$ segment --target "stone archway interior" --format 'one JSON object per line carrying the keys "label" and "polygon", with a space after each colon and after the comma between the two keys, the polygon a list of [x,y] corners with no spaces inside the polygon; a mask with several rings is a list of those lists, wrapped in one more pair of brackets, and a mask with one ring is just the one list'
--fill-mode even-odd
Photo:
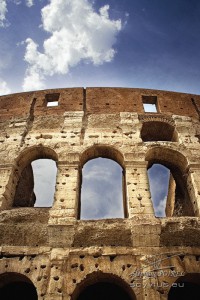
{"label": "stone archway interior", "polygon": [[195,300],[199,300],[200,298],[200,273],[195,273],[197,274],[188,274],[184,276],[179,278],[172,286],[169,292],[168,296],[168,300],[186,300],[190,299]]}
{"label": "stone archway interior", "polygon": [[7,284],[0,289],[0,299],[11,300],[17,299],[24,300],[38,300],[36,290],[33,284],[25,282],[13,282],[8,284]]}
{"label": "stone archway interior", "polygon": [[76,300],[109,300],[113,299],[118,300],[130,300],[132,299],[128,293],[120,286],[113,283],[107,282],[97,282],[97,283],[87,286],[79,295]]}

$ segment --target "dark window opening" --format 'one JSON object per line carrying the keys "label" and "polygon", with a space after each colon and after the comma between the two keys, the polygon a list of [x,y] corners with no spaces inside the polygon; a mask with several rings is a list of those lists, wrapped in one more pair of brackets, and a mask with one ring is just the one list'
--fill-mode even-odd
{"label": "dark window opening", "polygon": [[200,291],[200,274],[198,273],[194,273],[192,274],[188,274],[184,276],[179,278],[172,286],[170,289],[168,296],[168,300],[189,300],[187,299],[197,300],[199,299]]}
{"label": "dark window opening", "polygon": [[131,300],[131,298],[127,292],[124,289],[117,285],[113,283],[103,282],[98,282],[85,288],[82,292],[77,299],[78,300],[103,300],[101,299],[108,300],[112,299],[119,300]]}
{"label": "dark window opening", "polygon": [[158,112],[157,105],[157,96],[142,96],[142,100],[143,104],[144,112],[156,113]]}
{"label": "dark window opening", "polygon": [[54,93],[50,94],[46,94],[45,96],[46,104],[47,107],[54,107],[59,105],[59,100],[60,94],[58,93]]}
{"label": "dark window opening", "polygon": [[168,167],[159,163],[155,163],[151,165],[148,171],[149,182],[151,195],[153,200],[153,204],[156,217],[175,216],[194,216],[194,212],[190,202],[185,180],[182,175],[179,169],[172,166]]}
{"label": "dark window opening", "polygon": [[11,300],[15,299],[26,300],[36,300],[38,299],[37,292],[35,287],[29,279],[24,276],[20,274],[14,273],[5,273],[0,276],[0,299]]}
{"label": "dark window opening", "polygon": [[122,167],[117,163],[111,159],[103,158],[98,158],[88,161],[84,166],[82,172],[82,185],[81,189],[80,212],[80,218],[89,220],[90,219],[121,218],[126,217],[126,203],[125,182],[124,171]]}
{"label": "dark window opening", "polygon": [[144,122],[141,131],[141,137],[144,142],[155,141],[170,141],[174,142],[178,141],[178,138],[177,133],[174,127],[171,125],[167,123],[158,121],[147,121],[149,122]]}
{"label": "dark window opening", "polygon": [[84,280],[78,284],[72,295],[71,299],[74,300],[103,300],[101,299],[108,300],[112,299],[119,300],[135,300],[136,298],[134,293],[130,285],[120,278],[112,274],[105,273],[99,272],[95,272],[86,276]]}
{"label": "dark window opening", "polygon": [[55,161],[51,159],[39,159],[32,161],[32,163],[25,167],[20,176],[16,189],[13,206],[16,207],[51,207],[53,203],[55,190],[56,178],[57,169]]}

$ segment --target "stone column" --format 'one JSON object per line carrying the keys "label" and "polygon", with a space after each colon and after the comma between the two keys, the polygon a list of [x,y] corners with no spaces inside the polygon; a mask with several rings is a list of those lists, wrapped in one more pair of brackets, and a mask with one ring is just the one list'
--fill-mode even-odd
{"label": "stone column", "polygon": [[134,162],[125,162],[126,174],[127,196],[128,205],[129,217],[134,217],[132,216],[140,214],[145,215],[149,215],[154,216],[153,204],[152,204],[148,178],[147,171],[147,162],[136,162],[132,161]]}
{"label": "stone column", "polygon": [[194,212],[196,217],[200,217],[200,180],[199,182],[200,174],[200,164],[190,164],[189,166],[189,170],[187,180],[187,185],[188,191]]}
{"label": "stone column", "polygon": [[12,201],[14,197],[15,188],[16,184],[14,184],[15,182],[15,178],[11,178],[15,175],[12,176],[12,170],[13,166],[9,164],[10,165],[0,165],[0,179],[1,177],[0,184],[0,209],[8,209],[12,207]]}
{"label": "stone column", "polygon": [[56,225],[64,225],[70,221],[77,219],[78,213],[79,188],[78,185],[79,179],[78,162],[71,162],[73,163],[65,162],[58,162],[58,166],[56,186],[55,198],[53,206],[50,211],[50,215],[49,224]]}

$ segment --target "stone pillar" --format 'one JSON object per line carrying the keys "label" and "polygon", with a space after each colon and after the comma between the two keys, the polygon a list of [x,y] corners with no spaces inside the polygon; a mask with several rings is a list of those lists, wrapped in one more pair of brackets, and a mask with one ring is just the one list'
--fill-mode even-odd
{"label": "stone pillar", "polygon": [[148,178],[147,171],[147,163],[146,161],[144,162],[125,162],[126,173],[127,195],[128,203],[129,217],[134,217],[134,215],[142,214],[143,215],[149,215],[154,216],[153,204],[152,204]]}
{"label": "stone pillar", "polygon": [[58,166],[56,186],[55,198],[53,206],[50,211],[50,215],[49,224],[56,225],[65,225],[69,220],[73,220],[77,219],[78,213],[78,205],[79,193],[78,182],[79,180],[78,162],[71,162],[73,163],[65,162],[58,162],[57,166]]}
{"label": "stone pillar", "polygon": [[0,209],[8,209],[12,207],[12,201],[14,197],[15,189],[14,178],[12,178],[12,165],[0,165],[0,179],[1,177],[0,184]]}
{"label": "stone pillar", "polygon": [[193,209],[194,207],[194,212],[196,217],[200,217],[200,180],[199,182],[200,174],[200,164],[193,164],[189,165],[189,173],[187,179],[187,185],[188,191],[192,205]]}
{"label": "stone pillar", "polygon": [[173,215],[175,203],[175,197],[176,183],[171,173],[170,174],[168,189],[168,193],[167,198],[165,211],[166,215],[166,217],[172,217]]}

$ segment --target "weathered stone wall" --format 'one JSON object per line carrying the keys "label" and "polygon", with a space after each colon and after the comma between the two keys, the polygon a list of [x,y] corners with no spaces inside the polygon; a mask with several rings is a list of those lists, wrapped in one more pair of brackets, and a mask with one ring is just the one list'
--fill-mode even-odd
{"label": "weathered stone wall", "polygon": [[[89,277],[89,283],[97,282],[101,275],[119,278],[135,295],[136,299],[166,299],[171,285],[179,276],[158,276],[154,279],[143,277],[137,286],[132,275],[139,268],[151,269],[148,263],[155,256],[165,258],[161,263],[161,267],[166,267],[166,262],[174,266],[177,272],[192,273],[200,273],[200,231],[199,227],[200,205],[200,146],[199,142],[200,132],[199,116],[200,112],[200,96],[170,92],[136,89],[104,88],[73,88],[23,93],[0,97],[0,242],[0,288],[1,286],[1,274],[12,272],[22,274],[31,280],[35,286],[40,300],[76,299],[80,289]],[[125,189],[127,218],[89,221],[79,220],[81,169],[86,161],[99,156],[115,159],[125,170]],[[24,176],[24,170],[34,160],[40,158],[50,158],[56,161],[58,166],[56,189],[53,206],[49,208],[28,207],[28,203],[22,207],[16,207],[15,202],[16,192],[20,178]],[[180,188],[185,188],[188,212],[181,216],[173,216],[174,199],[168,199],[170,217],[155,218],[148,184],[147,168],[157,161],[169,167]],[[143,96],[157,97],[157,113],[144,113],[142,101]],[[58,107],[48,107],[47,103],[58,99]],[[24,189],[31,191],[32,183]],[[162,282],[169,283],[163,287]]]}

